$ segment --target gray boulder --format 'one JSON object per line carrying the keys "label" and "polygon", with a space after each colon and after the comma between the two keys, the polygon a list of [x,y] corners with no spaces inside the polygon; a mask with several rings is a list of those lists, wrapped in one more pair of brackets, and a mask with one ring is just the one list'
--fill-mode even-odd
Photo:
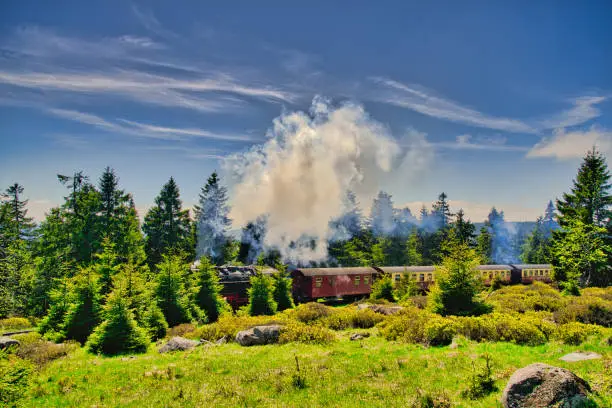
{"label": "gray boulder", "polygon": [[0,336],[0,349],[5,349],[12,346],[18,347],[20,346],[20,342],[18,340],[11,338],[7,336]]}
{"label": "gray boulder", "polygon": [[591,390],[589,384],[569,370],[540,363],[535,363],[518,370],[512,375],[503,392],[501,402],[505,408],[541,408],[556,407],[571,408],[584,406],[587,400],[587,395]]}
{"label": "gray boulder", "polygon": [[404,308],[401,306],[395,306],[372,304],[362,303],[357,306],[358,310],[370,309],[377,313],[385,315],[389,315],[396,314]]}
{"label": "gray boulder", "polygon": [[560,358],[560,360],[568,362],[574,362],[587,360],[598,359],[602,358],[602,355],[592,352],[575,352],[567,354]]}
{"label": "gray boulder", "polygon": [[189,350],[194,348],[200,344],[198,341],[190,340],[182,337],[173,337],[165,344],[159,348],[159,353],[164,353],[174,351],[182,351]]}
{"label": "gray boulder", "polygon": [[236,342],[243,346],[261,345],[277,343],[283,326],[277,325],[265,325],[263,326],[257,326],[250,329],[238,332],[236,336]]}
{"label": "gray boulder", "polygon": [[352,341],[354,341],[361,340],[370,336],[370,333],[365,332],[363,333],[352,333],[349,339]]}

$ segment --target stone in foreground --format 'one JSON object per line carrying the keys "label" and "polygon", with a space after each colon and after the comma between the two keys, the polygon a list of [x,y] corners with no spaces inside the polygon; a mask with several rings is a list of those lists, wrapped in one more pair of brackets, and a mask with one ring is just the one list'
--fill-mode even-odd
{"label": "stone in foreground", "polygon": [[196,341],[183,338],[184,337],[173,337],[164,345],[159,349],[159,353],[164,353],[174,351],[183,351],[192,349],[199,345],[200,343]]}
{"label": "stone in foreground", "polygon": [[243,346],[271,344],[278,342],[282,326],[278,325],[265,325],[263,326],[257,326],[250,329],[238,332],[236,336],[236,342]]}
{"label": "stone in foreground", "polygon": [[362,303],[358,305],[358,310],[370,309],[377,313],[385,315],[391,315],[399,312],[404,308],[401,306],[392,306],[373,304]]}
{"label": "stone in foreground", "polygon": [[9,337],[5,336],[0,336],[0,350],[5,349],[12,346],[19,347],[20,343],[19,341]]}
{"label": "stone in foreground", "polygon": [[501,402],[505,408],[547,408],[552,407],[575,408],[584,406],[587,400],[587,395],[591,390],[589,384],[569,370],[540,363],[535,363],[518,370],[512,375],[503,392]]}
{"label": "stone in foreground", "polygon": [[602,355],[592,352],[575,352],[567,354],[560,358],[560,360],[568,362],[574,362],[588,360],[598,359],[602,358]]}

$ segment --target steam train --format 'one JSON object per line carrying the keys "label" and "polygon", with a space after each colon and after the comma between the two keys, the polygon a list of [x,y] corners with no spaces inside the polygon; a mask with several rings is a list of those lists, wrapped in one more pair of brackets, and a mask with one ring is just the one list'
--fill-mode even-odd
{"label": "steam train", "polygon": [[[395,283],[399,282],[403,275],[408,275],[425,292],[435,281],[435,266],[391,266],[389,267],[347,267],[325,268],[301,268],[293,267],[289,269],[292,280],[292,288],[294,299],[299,302],[304,302],[322,299],[341,298],[345,300],[351,300],[369,296],[373,281],[382,276],[389,276]],[[529,283],[536,281],[551,282],[551,264],[509,264],[507,265],[481,265],[476,268],[477,272],[481,275],[485,285],[489,285],[497,277],[505,284]],[[259,270],[254,266],[218,266],[217,271],[223,288],[221,293],[234,308],[240,307],[248,302],[248,289],[250,285],[250,278],[259,271],[267,276],[277,271],[271,267]]]}

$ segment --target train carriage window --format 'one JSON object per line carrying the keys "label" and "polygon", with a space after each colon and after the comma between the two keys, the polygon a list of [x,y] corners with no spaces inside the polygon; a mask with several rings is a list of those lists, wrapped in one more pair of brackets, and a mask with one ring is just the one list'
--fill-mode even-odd
{"label": "train carriage window", "polygon": [[424,281],[425,277],[424,274],[419,274],[419,279],[420,281]]}
{"label": "train carriage window", "polygon": [[400,274],[395,274],[394,278],[396,282],[399,282],[400,280]]}
{"label": "train carriage window", "polygon": [[430,281],[434,280],[432,279],[432,275],[430,272],[427,276],[427,280]]}
{"label": "train carriage window", "polygon": [[417,274],[413,273],[412,275],[411,273],[411,279],[416,280],[417,278]]}
{"label": "train carriage window", "polygon": [[354,282],[355,286],[359,286],[360,282],[360,278],[361,278],[360,276],[356,276],[354,279]]}
{"label": "train carriage window", "polygon": [[364,284],[367,285],[369,284],[369,279],[370,277],[368,276],[364,276]]}
{"label": "train carriage window", "polygon": [[333,277],[330,277],[329,280],[331,286],[333,287],[335,284],[335,279],[337,278]]}
{"label": "train carriage window", "polygon": [[320,287],[322,286],[322,282],[323,278],[321,277],[316,277],[315,280],[315,287]]}

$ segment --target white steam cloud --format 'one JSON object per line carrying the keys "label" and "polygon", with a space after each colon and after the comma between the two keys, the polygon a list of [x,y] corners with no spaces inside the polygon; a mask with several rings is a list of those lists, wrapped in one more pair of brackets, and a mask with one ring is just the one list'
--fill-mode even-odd
{"label": "white steam cloud", "polygon": [[[321,261],[327,258],[326,239],[333,235],[329,221],[342,215],[345,209],[344,202],[347,190],[353,190],[363,204],[377,193],[384,175],[395,169],[401,169],[403,179],[410,175],[411,167],[406,161],[430,156],[430,146],[422,140],[412,143],[399,145],[386,127],[370,118],[361,105],[349,103],[334,108],[325,98],[315,97],[309,113],[301,112],[284,113],[274,121],[266,143],[255,147],[248,152],[231,156],[225,162],[226,169],[235,179],[231,217],[236,225],[244,225],[262,215],[268,215],[264,246],[277,248],[286,260],[296,262]],[[422,167],[422,159],[414,167]],[[419,154],[416,149],[427,150]]]}

